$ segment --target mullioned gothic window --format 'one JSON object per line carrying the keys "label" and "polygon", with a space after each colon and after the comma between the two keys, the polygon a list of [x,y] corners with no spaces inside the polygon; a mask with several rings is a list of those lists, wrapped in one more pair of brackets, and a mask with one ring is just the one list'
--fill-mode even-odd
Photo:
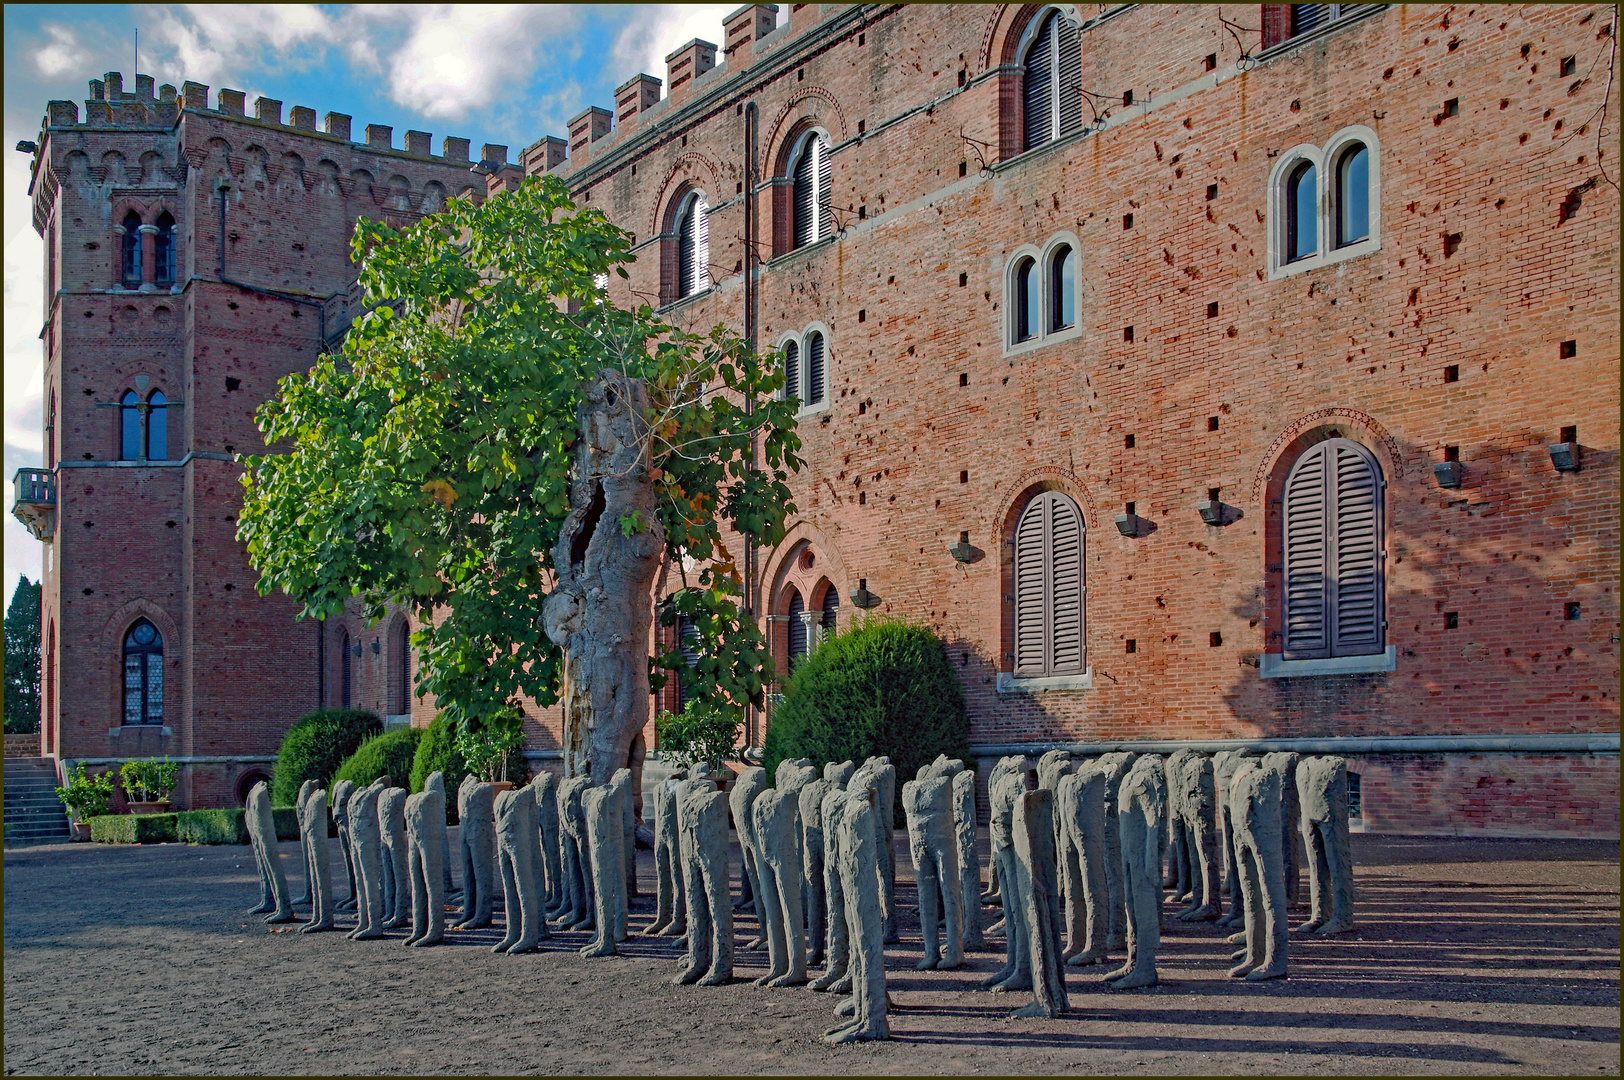
{"label": "mullioned gothic window", "polygon": [[161,634],[149,620],[141,619],[130,628],[123,641],[123,725],[162,725],[164,717],[164,648]]}

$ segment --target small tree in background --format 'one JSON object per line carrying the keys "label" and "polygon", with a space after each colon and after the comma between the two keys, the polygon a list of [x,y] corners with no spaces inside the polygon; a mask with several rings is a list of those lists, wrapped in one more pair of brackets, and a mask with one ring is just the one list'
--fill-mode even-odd
{"label": "small tree in background", "polygon": [[39,731],[41,690],[41,584],[22,576],[19,581],[4,617],[4,731],[9,734]]}

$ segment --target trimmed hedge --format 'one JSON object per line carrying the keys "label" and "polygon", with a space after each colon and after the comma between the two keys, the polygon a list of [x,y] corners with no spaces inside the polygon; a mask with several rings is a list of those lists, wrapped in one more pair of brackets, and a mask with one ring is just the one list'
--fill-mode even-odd
{"label": "trimmed hedge", "polygon": [[406,727],[388,731],[369,739],[344,761],[333,777],[334,786],[341,780],[349,780],[359,788],[366,787],[382,776],[388,776],[397,786],[405,786],[412,771],[423,729]]}
{"label": "trimmed hedge", "polygon": [[244,809],[205,809],[177,812],[176,839],[187,844],[244,844],[249,842]]}
{"label": "trimmed hedge", "polygon": [[110,815],[98,816],[90,819],[91,834],[93,842],[126,844],[173,841],[177,839],[177,813],[143,815]]}
{"label": "trimmed hedge", "polygon": [[887,755],[896,769],[899,794],[903,782],[914,779],[918,769],[942,754],[969,762],[968,723],[961,688],[943,642],[927,628],[899,621],[871,618],[849,632],[828,638],[800,662],[786,685],[782,702],[774,710],[765,740],[763,763],[770,782],[780,761],[804,756],[819,764],[851,760],[859,764],[868,756]]}
{"label": "trimmed hedge", "polygon": [[471,771],[464,757],[455,747],[455,728],[437,714],[422,733],[409,774],[409,790],[414,793],[421,791],[428,776],[437,770],[443,773],[447,798],[448,817],[454,821],[456,817],[455,795],[463,779]]}
{"label": "trimmed hedge", "polygon": [[271,792],[273,806],[293,806],[301,783],[308,779],[328,787],[337,770],[367,738],[381,732],[382,724],[377,715],[363,710],[324,710],[307,715],[294,724],[282,741],[274,771]]}

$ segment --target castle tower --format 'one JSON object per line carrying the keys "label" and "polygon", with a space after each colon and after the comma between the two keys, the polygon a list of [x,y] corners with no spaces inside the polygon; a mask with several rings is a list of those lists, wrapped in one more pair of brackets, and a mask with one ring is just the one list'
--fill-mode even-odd
{"label": "castle tower", "polygon": [[45,468],[18,472],[15,512],[43,543],[41,753],[59,761],[108,762],[165,753],[183,765],[177,808],[236,804],[255,779],[265,777],[286,728],[311,709],[344,705],[403,713],[397,668],[410,669],[402,650],[366,649],[357,620],[299,621],[297,605],[281,594],[261,597],[236,530],[241,501],[237,455],[264,452],[253,414],[285,374],[306,369],[344,334],[358,299],[347,241],[362,214],[405,226],[461,192],[484,197],[485,179],[470,171],[467,139],[448,138],[433,156],[428,133],[412,131],[396,149],[388,127],[367,126],[365,143],[351,142],[350,117],[330,112],[318,131],[315,111],[260,97],[248,116],[243,92],[222,88],[210,108],[208,87],[189,82],[179,91],[137,74],[133,93],[111,72],[91,84],[83,115],[74,101],[50,101],[33,156],[33,224],[46,240]]}

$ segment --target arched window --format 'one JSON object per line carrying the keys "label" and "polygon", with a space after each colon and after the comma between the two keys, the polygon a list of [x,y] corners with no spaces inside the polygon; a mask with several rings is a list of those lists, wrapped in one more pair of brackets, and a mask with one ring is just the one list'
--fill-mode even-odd
{"label": "arched window", "polygon": [[[686,667],[692,669],[698,661],[697,641],[697,629],[691,618],[686,615],[679,615],[676,626],[676,644],[683,657]],[[681,713],[692,696],[692,691],[687,685],[684,678],[685,672],[678,672],[676,678],[676,711]]]}
{"label": "arched window", "polygon": [[393,676],[388,710],[391,715],[398,715],[410,712],[412,684],[411,662],[408,631],[406,622],[402,617],[391,626],[389,642],[390,662]]}
{"label": "arched window", "polygon": [[708,207],[704,195],[698,191],[689,195],[679,217],[677,229],[678,257],[676,299],[682,299],[706,290],[710,286],[709,263]]}
{"label": "arched window", "polygon": [[1336,246],[1341,247],[1366,239],[1370,236],[1370,201],[1369,150],[1363,143],[1353,143],[1338,158],[1336,169],[1335,201],[1336,205]]}
{"label": "arched window", "polygon": [[1293,261],[1313,255],[1318,249],[1317,175],[1312,162],[1304,161],[1294,166],[1287,179],[1285,190],[1286,232],[1286,261]]}
{"label": "arched window", "polygon": [[806,337],[805,392],[802,397],[803,404],[808,407],[823,403],[825,395],[825,344],[824,335],[819,331],[813,330]]}
{"label": "arched window", "polygon": [[1283,540],[1285,575],[1283,594],[1284,660],[1295,660],[1378,654],[1384,650],[1384,603],[1382,481],[1378,463],[1368,450],[1349,439],[1334,437],[1313,445],[1294,462],[1284,487]]}
{"label": "arched window", "polygon": [[802,617],[805,607],[801,594],[792,587],[789,591],[787,607],[788,625],[788,670],[792,673],[808,652],[807,627]]}
{"label": "arched window", "polygon": [[821,133],[811,131],[804,136],[795,154],[790,170],[792,190],[792,248],[799,248],[828,237],[831,233],[831,170],[827,145]]}
{"label": "arched window", "polygon": [[1019,519],[1014,536],[1015,654],[1014,674],[1034,676],[1083,673],[1085,665],[1084,604],[1085,591],[1083,518],[1074,501],[1059,492],[1045,492],[1032,499]]}
{"label": "arched window", "polygon": [[162,284],[173,284],[176,273],[175,250],[175,218],[166,210],[157,219],[155,282]]}
{"label": "arched window", "polygon": [[784,354],[785,382],[783,392],[785,398],[802,399],[800,351],[799,343],[793,339],[784,344]]}
{"label": "arched window", "polygon": [[163,724],[163,643],[160,633],[150,621],[142,619],[134,624],[126,634],[123,645],[124,708],[123,723],[127,725]]}
{"label": "arched window", "polygon": [[127,391],[120,400],[120,459],[125,460],[138,460],[143,456],[144,446],[141,417],[140,399],[134,391]]}
{"label": "arched window", "polygon": [[822,618],[821,625],[824,630],[832,633],[836,629],[838,613],[840,605],[839,590],[831,583],[824,592],[821,603]]}
{"label": "arched window", "polygon": [[1013,278],[1014,338],[1015,343],[1028,341],[1037,335],[1039,324],[1039,307],[1041,295],[1038,287],[1036,261],[1027,257],[1017,264]]}
{"label": "arched window", "polygon": [[138,287],[142,282],[142,237],[140,231],[142,223],[138,214],[132,210],[124,218],[122,222],[123,234],[121,238],[121,258],[120,273],[123,284],[128,287]]}
{"label": "arched window", "polygon": [[353,670],[350,636],[346,630],[341,630],[339,641],[341,655],[340,668],[340,704],[343,709],[352,709]]}
{"label": "arched window", "polygon": [[1081,63],[1079,30],[1053,10],[1041,16],[1022,63],[1023,150],[1034,149],[1054,139],[1079,130],[1081,126]]}
{"label": "arched window", "polygon": [[1060,245],[1050,257],[1049,287],[1050,333],[1072,327],[1076,321],[1076,305],[1075,254],[1070,245]]}
{"label": "arched window", "polygon": [[146,421],[146,455],[148,459],[160,461],[167,460],[167,405],[165,395],[160,391],[155,390],[149,397]]}

